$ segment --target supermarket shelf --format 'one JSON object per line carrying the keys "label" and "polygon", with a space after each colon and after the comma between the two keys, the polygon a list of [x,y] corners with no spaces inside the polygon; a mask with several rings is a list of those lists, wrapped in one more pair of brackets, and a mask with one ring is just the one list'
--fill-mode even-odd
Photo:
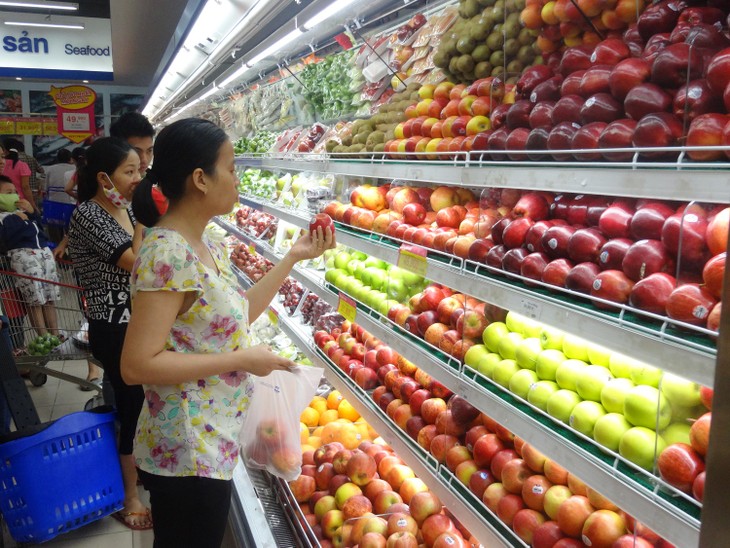
{"label": "supermarket shelf", "polygon": [[[527,404],[500,387],[478,375],[470,374],[457,361],[409,334],[388,320],[358,302],[356,322],[434,378],[484,412],[517,435],[527,440],[548,457],[570,468],[573,473],[609,499],[619,501],[621,508],[675,545],[686,547],[698,546],[700,506],[687,499],[667,494],[653,475],[638,470],[624,461],[604,452],[593,441],[588,441],[566,426],[536,412]],[[314,292],[336,309],[340,298],[338,290],[311,272],[295,267],[291,275],[307,289]],[[280,259],[267,245],[263,255],[275,262]],[[286,324],[281,322],[282,327],[286,330]]]}
{"label": "supermarket shelf", "polygon": [[583,167],[579,164],[572,163],[502,162],[484,162],[479,166],[468,166],[452,161],[433,162],[429,161],[361,160],[336,160],[320,156],[301,155],[294,157],[275,156],[240,160],[245,165],[257,165],[265,168],[298,171],[316,171],[356,177],[371,177],[391,180],[398,179],[417,182],[481,188],[495,187],[645,198],[665,199],[670,195],[672,200],[700,201],[730,203],[730,188],[725,183],[726,171],[720,168],[696,169],[690,164],[679,164],[672,168],[659,169],[655,168],[634,169],[608,164],[603,167]]}
{"label": "supermarket shelf", "polygon": [[355,404],[358,411],[365,419],[430,488],[441,500],[444,504],[480,541],[485,546],[494,546],[499,545],[527,547],[522,541],[494,516],[487,520],[488,511],[480,501],[475,504],[476,498],[471,494],[471,502],[455,488],[453,475],[449,472],[444,473],[438,463],[395,425],[374,403],[371,398],[342,372],[334,367],[330,361],[311,345],[311,338],[288,317],[282,316],[283,320],[279,324],[282,329],[296,345],[317,366],[325,368],[325,375],[332,385],[349,401]]}
{"label": "supermarket shelf", "polygon": [[241,461],[234,471],[233,478],[233,489],[238,503],[232,505],[232,514],[231,518],[236,526],[238,538],[249,538],[257,546],[275,547],[277,544],[273,534],[269,517],[260,496],[266,498],[266,492],[256,488],[251,474],[260,474],[260,471],[249,471]]}
{"label": "supermarket shelf", "polygon": [[[713,387],[716,356],[716,349],[706,344],[688,342],[686,333],[676,334],[668,331],[660,324],[627,320],[617,314],[599,310],[584,300],[570,301],[564,297],[559,299],[554,293],[526,288],[520,283],[501,276],[491,276],[479,264],[454,258],[447,262],[446,255],[431,253],[427,263],[426,278],[500,307],[520,313],[533,319],[582,337],[614,351],[629,355],[638,360],[646,362],[706,386]],[[377,234],[354,230],[338,222],[337,238],[338,242],[390,263],[398,264],[399,248],[394,241]],[[289,210],[274,205],[246,200],[248,205],[303,228],[308,227],[308,221],[295,210]],[[436,254],[445,260],[433,258]]]}

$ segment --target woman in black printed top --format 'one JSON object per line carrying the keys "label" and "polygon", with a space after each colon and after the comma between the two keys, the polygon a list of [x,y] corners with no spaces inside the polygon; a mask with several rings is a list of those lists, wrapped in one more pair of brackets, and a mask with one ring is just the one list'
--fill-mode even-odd
{"label": "woman in black printed top", "polygon": [[134,189],[140,181],[138,155],[131,146],[121,139],[103,138],[93,143],[86,152],[87,165],[79,171],[78,180],[79,205],[73,213],[69,233],[69,249],[87,301],[89,326],[89,339],[93,355],[100,361],[112,386],[120,424],[120,458],[125,488],[125,508],[115,516],[132,529],[144,529],[152,527],[149,512],[137,496],[137,474],[132,453],[135,430],[144,397],[142,387],[126,385],[120,376],[120,357],[130,313],[130,272],[135,260],[132,244],[136,221],[129,207]]}

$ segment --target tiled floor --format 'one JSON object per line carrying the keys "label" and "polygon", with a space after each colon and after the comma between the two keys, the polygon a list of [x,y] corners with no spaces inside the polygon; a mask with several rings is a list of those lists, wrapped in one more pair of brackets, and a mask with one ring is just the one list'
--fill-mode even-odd
{"label": "tiled floor", "polygon": [[[153,531],[131,531],[110,516],[103,519],[71,532],[59,536],[43,545],[58,548],[151,548],[153,544]],[[54,419],[72,412],[83,410],[84,405],[94,393],[81,391],[77,385],[48,376],[46,384],[40,387],[34,387],[27,381],[28,388],[42,422]],[[65,362],[49,362],[48,367],[82,378],[86,377],[87,370],[86,361],[67,361]],[[141,499],[147,503],[149,499],[145,490],[139,486]],[[14,546],[13,541],[8,541],[4,546]]]}

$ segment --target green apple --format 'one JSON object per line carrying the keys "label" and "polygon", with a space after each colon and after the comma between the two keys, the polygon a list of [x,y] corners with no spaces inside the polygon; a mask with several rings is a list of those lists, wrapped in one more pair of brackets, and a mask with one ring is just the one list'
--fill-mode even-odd
{"label": "green apple", "polygon": [[363,267],[363,262],[358,260],[353,259],[352,258],[348,264],[347,263],[346,269],[350,275],[352,275],[358,278],[359,280],[359,276],[357,276],[356,272],[359,267]]}
{"label": "green apple", "polygon": [[[366,269],[365,263],[362,261],[356,261],[355,271],[354,274],[357,278],[362,280],[363,279],[363,275]],[[367,282],[366,285],[370,285]]]}
{"label": "green apple", "polygon": [[336,268],[335,264],[335,260],[334,257],[329,257],[325,262],[325,269],[329,270],[332,269]]}
{"label": "green apple", "polygon": [[325,280],[330,283],[336,286],[338,285],[338,282],[342,277],[347,275],[347,272],[345,270],[334,268],[325,272]]}
{"label": "green apple", "polygon": [[653,387],[658,387],[663,375],[663,371],[660,369],[650,365],[641,362],[635,361],[630,370],[630,377],[635,384],[640,385],[645,385]]}
{"label": "green apple", "polygon": [[502,357],[497,353],[490,353],[485,356],[478,362],[477,367],[478,372],[488,378],[493,378],[493,373],[494,369],[499,362],[502,361]]}
{"label": "green apple", "polygon": [[387,272],[384,270],[371,267],[367,270],[370,270],[370,278],[371,286],[376,289],[383,289],[387,286],[388,276]]}
{"label": "green apple", "polygon": [[398,267],[391,267],[388,272],[391,278],[396,279],[402,280],[407,286],[415,286],[423,283],[424,279],[422,276],[413,273],[405,269],[402,269]]}
{"label": "green apple", "polygon": [[508,328],[512,332],[516,332],[524,335],[525,329],[525,324],[529,319],[513,311],[509,311],[506,316],[505,322]]}
{"label": "green apple", "polygon": [[560,350],[554,349],[545,349],[537,356],[536,363],[536,371],[540,379],[551,380],[555,380],[556,372],[559,367],[566,359],[565,355]]}
{"label": "green apple", "polygon": [[375,309],[383,316],[387,316],[388,312],[392,307],[394,301],[387,300],[386,296],[382,291],[377,291],[378,296],[377,300],[375,304]]}
{"label": "green apple", "polygon": [[703,405],[691,406],[692,407],[676,405],[670,401],[670,405],[672,414],[672,421],[679,421],[694,420],[706,412],[708,411]]}
{"label": "green apple", "polygon": [[610,359],[612,352],[605,348],[599,345],[593,343],[589,343],[587,347],[588,349],[588,354],[589,362],[594,365],[599,365],[605,367],[609,367]]}
{"label": "green apple", "polygon": [[699,392],[700,388],[698,384],[673,374],[669,373],[665,373],[661,381],[661,391],[671,403],[685,407],[690,407],[698,405],[701,403]]}
{"label": "green apple", "polygon": [[542,331],[540,337],[541,343],[544,349],[554,349],[562,351],[563,345],[563,339],[565,334],[562,330],[546,327]]}
{"label": "green apple", "polygon": [[649,471],[653,470],[656,459],[666,446],[666,441],[652,430],[641,426],[635,426],[623,434],[619,446],[619,454],[631,462]]}
{"label": "green apple", "polygon": [[574,407],[581,402],[580,396],[575,391],[564,389],[560,389],[549,397],[547,403],[547,411],[549,415],[561,421],[566,423],[568,422]]}
{"label": "green apple", "polygon": [[570,359],[575,359],[587,362],[588,360],[588,347],[587,349],[588,342],[583,338],[570,334],[566,334],[563,339],[563,345],[562,352]]}
{"label": "green apple", "polygon": [[544,328],[543,324],[535,320],[529,318],[525,318],[523,322],[523,335],[527,338],[535,338],[540,339]]}
{"label": "green apple", "polygon": [[532,405],[544,411],[547,411],[547,402],[550,397],[559,390],[559,386],[554,381],[546,380],[540,380],[534,383],[530,388],[527,395],[527,399]]}
{"label": "green apple", "polygon": [[492,322],[487,326],[483,332],[482,338],[484,343],[491,352],[497,352],[499,344],[502,338],[506,337],[509,331],[505,323],[501,322]]}
{"label": "green apple", "polygon": [[606,383],[601,391],[600,400],[605,409],[610,413],[623,413],[625,397],[628,393],[635,385],[630,379],[622,378],[613,378]]}
{"label": "green apple", "polygon": [[512,375],[509,382],[509,390],[521,398],[526,399],[531,386],[538,381],[537,374],[533,371],[529,369],[521,369]]}
{"label": "green apple", "polygon": [[657,389],[653,387],[644,385],[639,385],[630,390],[625,398],[623,413],[627,420],[634,425],[661,431],[669,425],[672,415],[671,407],[665,396]]}
{"label": "green apple", "polygon": [[593,437],[593,432],[595,424],[598,419],[607,413],[600,403],[593,401],[580,401],[573,409],[569,418],[569,425],[577,431],[589,437]]}
{"label": "green apple", "polygon": [[359,275],[355,275],[366,285],[371,286],[371,271],[367,268],[363,268]]}
{"label": "green apple", "polygon": [[561,388],[576,391],[577,381],[581,371],[587,367],[588,367],[586,363],[580,360],[572,359],[567,359],[558,368],[555,375],[556,381]]}
{"label": "green apple", "polygon": [[522,368],[529,369],[534,371],[536,368],[536,364],[537,356],[542,352],[542,348],[539,338],[526,338],[521,342],[517,348],[515,358],[517,362]]}
{"label": "green apple", "polygon": [[517,346],[523,341],[523,335],[516,332],[510,332],[499,341],[497,351],[505,359],[510,359],[514,360],[516,357]]}
{"label": "green apple", "polygon": [[520,370],[520,369],[516,362],[512,359],[502,359],[494,368],[492,374],[492,379],[497,383],[506,388],[509,388],[509,384],[512,376]]}
{"label": "green apple", "polygon": [[632,426],[621,413],[608,413],[597,420],[594,426],[593,437],[599,444],[613,451],[618,451],[621,438],[625,432],[632,428]]}
{"label": "green apple", "polygon": [[359,261],[365,261],[368,257],[368,255],[362,252],[358,251],[352,251],[351,254],[352,258]]}
{"label": "green apple", "polygon": [[364,260],[366,267],[373,267],[380,270],[384,270],[387,268],[388,264],[384,261],[375,257],[368,257]]}
{"label": "green apple", "polygon": [[406,285],[402,279],[393,279],[389,279],[385,288],[389,299],[392,299],[397,301],[402,302],[407,298],[408,293],[408,289]]}
{"label": "green apple", "polygon": [[477,369],[480,360],[489,354],[489,351],[485,345],[481,344],[477,344],[468,349],[464,356],[464,360],[465,364],[473,369]]}
{"label": "green apple", "polygon": [[691,446],[690,439],[690,432],[691,426],[689,422],[673,422],[666,428],[660,432],[661,436],[669,446],[678,443],[683,443]]}
{"label": "green apple", "polygon": [[622,354],[613,352],[611,355],[609,361],[609,368],[614,376],[618,378],[631,378],[631,364],[634,360]]}
{"label": "green apple", "polygon": [[335,268],[345,270],[352,258],[348,252],[342,251],[335,256]]}
{"label": "green apple", "polygon": [[576,384],[576,390],[583,399],[597,402],[601,402],[601,392],[604,386],[614,377],[607,368],[599,365],[589,365],[580,371]]}

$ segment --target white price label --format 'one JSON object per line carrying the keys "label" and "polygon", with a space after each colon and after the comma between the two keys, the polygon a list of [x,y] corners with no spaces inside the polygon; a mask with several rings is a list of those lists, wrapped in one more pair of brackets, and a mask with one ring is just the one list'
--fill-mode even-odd
{"label": "white price label", "polygon": [[63,131],[90,131],[90,118],[88,113],[67,113],[62,116]]}
{"label": "white price label", "polygon": [[520,312],[525,316],[531,319],[539,319],[541,315],[541,305],[533,301],[525,300],[521,300],[520,307]]}

